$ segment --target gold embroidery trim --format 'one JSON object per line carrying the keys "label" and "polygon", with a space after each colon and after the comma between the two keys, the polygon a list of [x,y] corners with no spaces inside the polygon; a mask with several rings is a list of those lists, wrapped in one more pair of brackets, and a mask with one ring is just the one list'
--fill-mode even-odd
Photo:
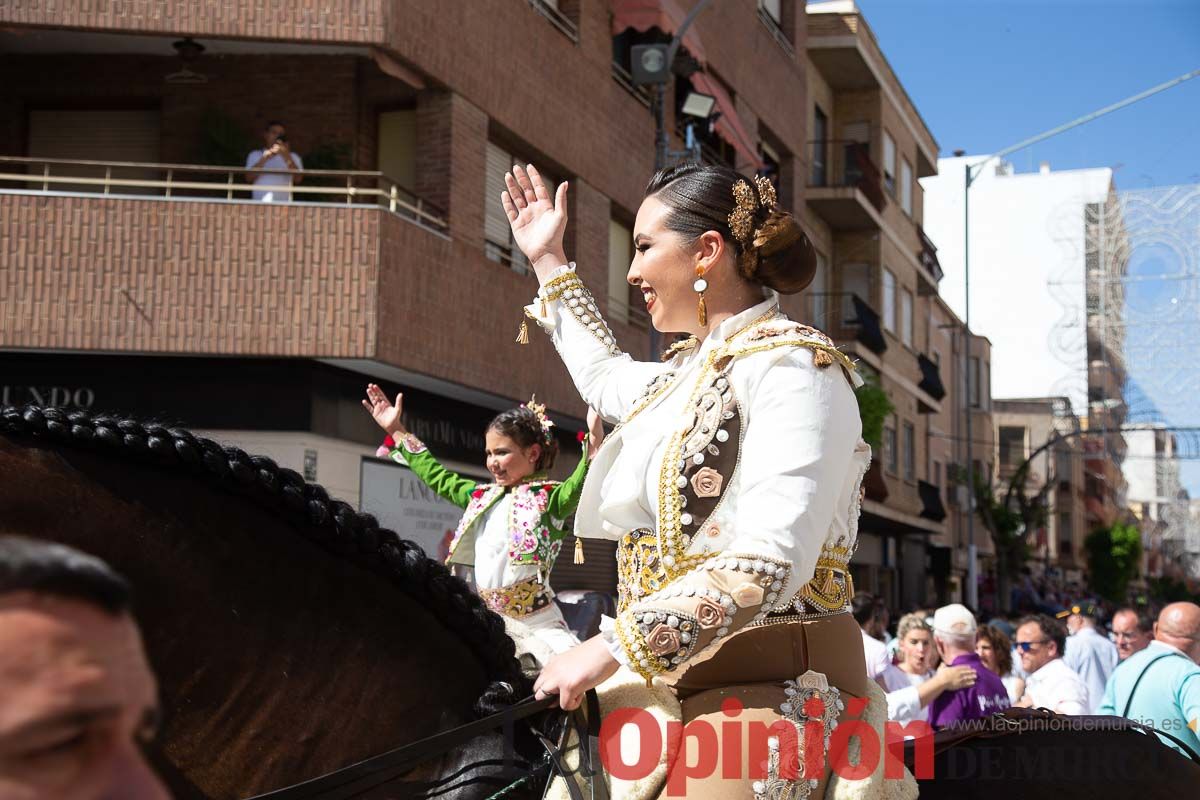
{"label": "gold embroidery trim", "polygon": [[479,589],[479,595],[493,612],[512,617],[521,618],[546,607],[553,601],[550,592],[536,577],[525,581],[497,589]]}
{"label": "gold embroidery trim", "polygon": [[609,354],[615,356],[621,352],[615,341],[615,337],[601,314],[593,296],[579,277],[573,270],[548,282],[539,293],[543,304],[557,300],[561,301],[565,308],[576,321],[608,350]]}

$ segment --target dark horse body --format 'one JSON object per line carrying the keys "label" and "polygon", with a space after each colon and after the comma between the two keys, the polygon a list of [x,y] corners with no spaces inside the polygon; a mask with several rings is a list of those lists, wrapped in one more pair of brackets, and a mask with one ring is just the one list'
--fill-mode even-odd
{"label": "dark horse body", "polygon": [[[425,558],[417,548],[268,459],[252,457],[181,431],[117,418],[28,408],[0,410],[0,532],[58,541],[98,555],[124,574],[135,588],[135,610],[159,684],[166,719],[154,759],[178,798],[243,798],[301,782],[461,724],[529,692],[501,620],[440,565]],[[454,775],[442,797],[487,797],[522,774],[502,765],[508,747],[498,731],[429,762],[399,779],[354,796],[381,798],[423,796],[418,783]],[[517,768],[533,758],[532,748],[518,744]],[[510,796],[533,795],[533,781]]]}

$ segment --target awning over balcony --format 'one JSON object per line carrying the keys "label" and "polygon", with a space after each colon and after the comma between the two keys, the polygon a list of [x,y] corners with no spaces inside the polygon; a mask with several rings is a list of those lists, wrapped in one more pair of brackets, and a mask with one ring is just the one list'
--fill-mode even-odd
{"label": "awning over balcony", "polygon": [[943,521],[947,515],[941,496],[939,487],[925,481],[918,481],[918,491],[923,506],[920,516],[937,522]]}
{"label": "awning over balcony", "polygon": [[[676,0],[614,0],[612,7],[612,34],[619,34],[630,28],[644,32],[654,27],[674,36],[688,14]],[[697,29],[692,25],[683,37],[683,44],[691,55],[703,66],[707,61]]]}
{"label": "awning over balcony", "polygon": [[881,354],[887,350],[887,344],[880,325],[880,318],[877,312],[862,299],[856,295],[851,295],[851,300],[856,312],[856,317],[854,322],[858,324],[858,330],[857,339],[876,354]]}
{"label": "awning over balcony", "polygon": [[745,159],[757,169],[761,169],[764,165],[756,150],[754,139],[749,134],[737,113],[733,100],[720,82],[706,73],[696,72],[689,77],[696,91],[713,96],[716,100],[716,105],[720,115],[715,124],[715,132],[728,143]]}
{"label": "awning over balcony", "polygon": [[946,393],[943,383],[940,377],[940,370],[937,364],[922,354],[918,354],[917,358],[922,377],[918,386],[935,400],[940,401],[945,397]]}

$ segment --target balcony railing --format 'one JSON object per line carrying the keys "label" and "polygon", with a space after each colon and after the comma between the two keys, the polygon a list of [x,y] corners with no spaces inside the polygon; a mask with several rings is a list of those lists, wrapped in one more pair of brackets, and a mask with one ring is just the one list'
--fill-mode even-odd
{"label": "balcony railing", "polygon": [[[96,195],[114,197],[158,198],[173,201],[238,201],[252,199],[252,177],[267,174],[292,174],[285,171],[197,165],[28,158],[0,156],[0,192]],[[290,192],[296,202],[344,205],[373,205],[442,235],[448,235],[448,223],[444,211],[377,171],[304,170],[302,174],[304,183],[288,187],[269,187],[276,191]]]}
{"label": "balcony railing", "polygon": [[887,350],[887,343],[882,331],[879,314],[856,293],[842,292],[838,293],[813,293],[808,296],[819,311],[815,311],[812,316],[815,324],[836,340],[857,340],[877,355]]}
{"label": "balcony railing", "polygon": [[760,20],[770,33],[772,37],[783,51],[791,58],[795,58],[796,52],[794,47],[781,28],[779,24],[770,14],[766,9],[759,5],[757,13]]}
{"label": "balcony railing", "polygon": [[881,173],[870,157],[867,144],[850,140],[815,140],[808,143],[810,153],[818,152],[824,155],[824,160],[815,160],[811,167],[809,187],[817,188],[855,187],[861,191],[877,211],[882,211],[887,203],[883,187]]}
{"label": "balcony railing", "polygon": [[547,19],[550,23],[554,27],[573,42],[578,43],[579,39],[578,28],[574,22],[557,8],[557,4],[548,2],[544,0],[528,0],[531,7],[538,13]]}
{"label": "balcony railing", "polygon": [[652,94],[646,86],[634,85],[631,73],[619,63],[615,61],[612,64],[612,74],[614,81],[620,85],[645,107],[650,108],[652,103]]}

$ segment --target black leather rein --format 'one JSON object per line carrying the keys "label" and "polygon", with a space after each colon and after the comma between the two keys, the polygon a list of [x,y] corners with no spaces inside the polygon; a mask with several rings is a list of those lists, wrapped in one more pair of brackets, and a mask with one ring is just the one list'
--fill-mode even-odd
{"label": "black leather rein", "polygon": [[[559,699],[554,695],[535,701],[532,696],[499,712],[434,735],[303,782],[254,796],[247,800],[345,800],[396,778],[427,760],[443,754],[489,731],[504,727],[556,706]],[[593,797],[598,798],[607,794],[595,784],[603,785],[603,778],[598,768],[599,703],[593,690],[587,693],[587,721],[581,721],[582,711],[570,712],[581,746],[581,775],[591,779]],[[562,760],[567,734],[572,729],[569,724],[564,726],[563,737],[557,746],[538,731],[532,730],[545,749],[553,767],[560,775],[566,777],[567,769]],[[568,792],[574,800],[582,800],[582,795],[572,781],[567,779]]]}

